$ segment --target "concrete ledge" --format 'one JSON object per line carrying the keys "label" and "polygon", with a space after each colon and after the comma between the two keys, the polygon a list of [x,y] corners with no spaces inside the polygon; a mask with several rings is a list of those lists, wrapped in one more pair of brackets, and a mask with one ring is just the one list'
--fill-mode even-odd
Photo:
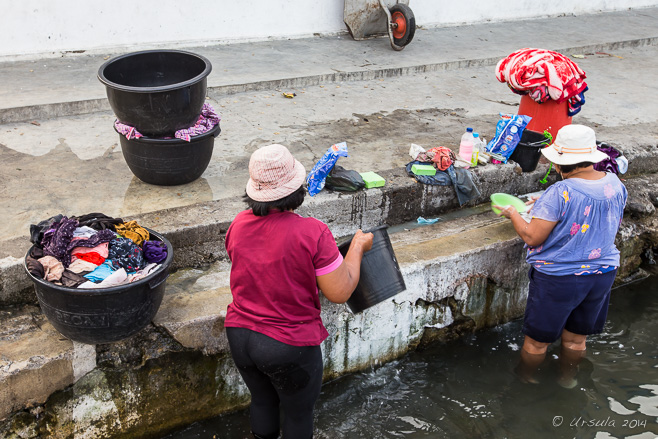
{"label": "concrete ledge", "polygon": [[[221,261],[205,267],[181,269],[168,279],[166,296],[153,324],[131,338],[113,345],[79,346],[58,336],[34,306],[11,316],[11,328],[23,328],[1,338],[2,365],[0,381],[13,391],[1,394],[8,420],[0,425],[0,434],[18,421],[35,431],[56,424],[59,431],[82,438],[111,438],[121,434],[143,435],[243,407],[246,401],[246,392],[229,358],[223,325],[226,308],[231,299],[228,287],[229,265]],[[487,208],[473,208],[463,217],[454,212],[433,225],[414,227],[410,224],[391,228],[390,235],[407,286],[407,290],[357,315],[349,312],[346,305],[336,305],[322,299],[322,317],[331,335],[323,344],[325,379],[364,369],[399,357],[423,342],[449,337],[451,333],[469,331],[506,322],[522,315],[527,291],[526,266],[523,262],[522,242],[516,235],[510,223],[496,216]],[[650,226],[649,215],[644,226],[627,220],[619,233],[625,244],[650,245],[645,228]],[[40,417],[21,410],[36,404],[48,415]],[[195,401],[194,407],[181,410],[172,401],[181,399]],[[154,426],[153,419],[163,420]]]}
{"label": "concrete ledge", "polygon": [[[349,57],[333,59],[331,65],[317,65],[310,70],[320,70],[321,73],[311,75],[294,72],[294,76],[288,76],[286,69],[279,66],[279,73],[270,71],[264,74],[249,74],[233,76],[228,79],[233,83],[223,83],[224,79],[215,79],[208,84],[207,95],[215,99],[237,93],[285,88],[301,88],[315,85],[398,77],[433,72],[494,65],[509,53],[497,48],[496,55],[483,57],[473,56],[467,60],[459,56],[437,62],[418,56],[402,63],[396,62],[391,66],[389,61],[383,60],[378,64],[357,65]],[[109,110],[110,106],[104,95],[102,85],[95,83],[97,70],[104,62],[106,58],[89,56],[64,60],[48,60],[50,74],[60,70],[62,75],[71,75],[71,63],[76,66],[76,75],[81,81],[69,84],[73,93],[57,97],[60,102],[37,102],[44,99],[36,93],[31,97],[34,102],[26,105],[12,104],[0,109],[0,124],[24,122],[49,119],[59,117],[80,115]],[[578,53],[617,50],[658,44],[658,36],[652,35],[631,39],[593,44],[578,45],[574,40],[571,44],[545,48],[564,53]],[[193,48],[189,49],[209,57],[221,66],[221,47],[217,48]],[[30,68],[31,62],[5,63],[5,69],[14,74],[13,70],[19,70],[22,76]],[[263,51],[263,44],[253,44],[255,51]],[[318,44],[318,39],[306,41],[307,45]],[[291,44],[305,44],[304,40],[296,40]],[[245,82],[241,81],[252,76],[253,80]],[[264,55],[267,59],[272,54],[268,52]],[[23,70],[18,66],[24,64]]]}
{"label": "concrete ledge", "polygon": [[8,312],[3,310],[0,320],[0,377],[0,419],[4,419],[13,411],[45,403],[50,395],[71,385],[88,372],[96,367],[96,352],[94,347],[70,341],[57,332],[45,319],[38,308],[28,307]]}
{"label": "concrete ledge", "polygon": [[[366,229],[383,224],[393,225],[415,220],[420,216],[429,217],[460,209],[453,186],[432,186],[420,184],[406,174],[405,169],[392,169],[385,171],[378,171],[387,181],[386,187],[349,193],[323,191],[314,197],[308,197],[298,212],[305,216],[312,216],[325,222],[337,239],[353,234],[359,228]],[[171,242],[175,252],[172,269],[201,266],[226,258],[224,246],[224,236],[233,218],[246,207],[239,197],[218,200],[143,214],[133,217],[139,223],[164,234]],[[549,167],[540,164],[535,172],[523,173],[518,165],[508,164],[476,168],[472,174],[482,196],[469,202],[464,208],[487,202],[490,194],[496,192],[522,194],[536,191],[543,188],[539,181]],[[30,241],[26,238],[0,243],[0,266],[0,306],[36,302],[29,279],[22,266],[22,259],[30,246]]]}

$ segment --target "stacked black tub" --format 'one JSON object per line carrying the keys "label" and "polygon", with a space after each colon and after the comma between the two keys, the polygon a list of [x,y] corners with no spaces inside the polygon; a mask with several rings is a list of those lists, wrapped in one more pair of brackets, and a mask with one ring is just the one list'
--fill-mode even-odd
{"label": "stacked black tub", "polygon": [[129,139],[120,134],[120,142],[125,160],[134,175],[144,182],[157,185],[177,185],[189,183],[199,178],[207,168],[212,155],[214,140],[220,132],[219,124],[209,131],[191,138],[189,142],[173,137],[176,131],[194,126],[200,115],[206,98],[207,78],[212,69],[211,63],[203,56],[189,52],[174,50],[151,50],[129,53],[114,58],[101,65],[98,74],[99,80],[105,85],[109,102],[119,122],[135,128],[144,137]]}

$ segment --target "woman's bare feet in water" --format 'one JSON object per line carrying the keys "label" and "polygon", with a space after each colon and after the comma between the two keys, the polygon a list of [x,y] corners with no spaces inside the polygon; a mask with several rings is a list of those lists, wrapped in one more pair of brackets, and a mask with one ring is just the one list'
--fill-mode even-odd
{"label": "woman's bare feet in water", "polygon": [[546,352],[538,354],[533,354],[528,352],[522,348],[521,350],[520,361],[514,370],[515,373],[521,382],[529,384],[537,384],[540,382],[534,377],[537,371],[539,366],[544,360],[546,356]]}
{"label": "woman's bare feet in water", "polygon": [[575,377],[578,371],[578,366],[585,356],[586,352],[585,350],[575,350],[564,346],[564,343],[561,347],[559,362],[560,366],[559,376],[558,376],[557,382],[560,386],[567,389],[571,389],[577,386],[578,383]]}

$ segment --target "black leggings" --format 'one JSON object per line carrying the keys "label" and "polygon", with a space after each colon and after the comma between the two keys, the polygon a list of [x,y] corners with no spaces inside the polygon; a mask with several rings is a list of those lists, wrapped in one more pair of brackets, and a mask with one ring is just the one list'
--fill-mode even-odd
{"label": "black leggings", "polygon": [[313,412],[315,402],[319,396],[321,388],[323,371],[322,355],[320,346],[294,346],[283,343],[260,333],[246,329],[229,327],[226,331],[233,359],[251,394],[250,423],[252,431],[257,437],[277,439],[280,430],[279,407],[283,408],[283,439],[304,439],[313,437]]}

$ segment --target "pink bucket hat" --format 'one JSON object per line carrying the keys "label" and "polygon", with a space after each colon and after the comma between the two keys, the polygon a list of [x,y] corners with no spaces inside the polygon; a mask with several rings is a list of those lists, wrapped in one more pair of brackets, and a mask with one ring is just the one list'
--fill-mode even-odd
{"label": "pink bucket hat", "polygon": [[260,202],[268,202],[281,199],[291,194],[301,187],[306,177],[306,171],[303,165],[295,159],[285,146],[278,144],[272,144],[258,149],[250,156],[249,169],[250,178],[246,187],[247,194],[252,200]]}

